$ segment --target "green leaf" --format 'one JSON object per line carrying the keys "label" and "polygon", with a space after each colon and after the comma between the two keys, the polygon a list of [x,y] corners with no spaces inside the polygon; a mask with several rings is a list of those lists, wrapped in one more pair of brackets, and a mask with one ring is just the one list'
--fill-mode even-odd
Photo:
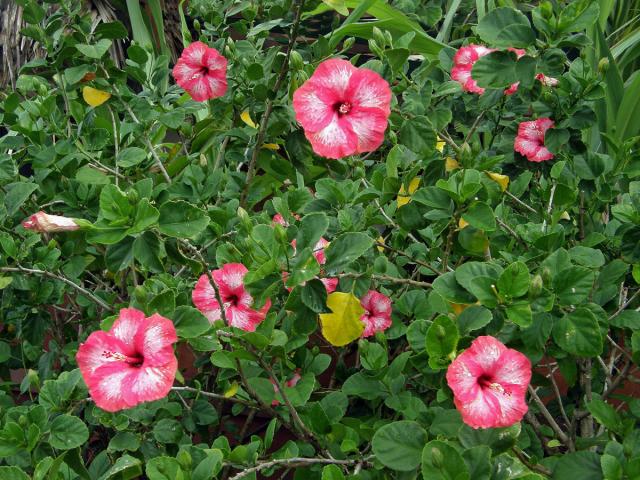
{"label": "green leaf", "polygon": [[145,472],[149,480],[184,480],[184,474],[178,461],[174,458],[166,456],[159,456],[149,460],[146,465]]}
{"label": "green leaf", "polygon": [[153,428],[153,435],[157,442],[168,444],[172,443],[177,444],[182,437],[183,431],[181,424],[177,420],[164,418],[158,421]]}
{"label": "green leaf", "polygon": [[142,475],[142,462],[138,459],[128,455],[124,455],[116,460],[116,461],[111,468],[98,479],[100,480],[131,480]]}
{"label": "green leaf", "polygon": [[30,480],[29,476],[25,473],[19,467],[11,466],[0,466],[0,478],[3,480]]}
{"label": "green leaf", "polygon": [[522,12],[509,7],[501,7],[489,11],[479,22],[476,28],[476,32],[485,42],[493,47],[502,48],[514,47],[517,48],[526,48],[535,42],[535,35],[527,18]]}
{"label": "green leaf", "polygon": [[111,451],[136,451],[140,446],[140,438],[135,434],[131,432],[119,432],[109,441],[108,450]]}
{"label": "green leaf", "polygon": [[357,232],[355,233],[346,233],[339,236],[329,244],[326,250],[326,262],[324,267],[327,272],[334,272],[342,269],[357,259],[369,250],[375,241],[364,233]]}
{"label": "green leaf", "polygon": [[[435,319],[427,331],[426,338],[426,348],[428,355],[438,361],[443,361],[450,357],[455,353],[459,338],[459,333],[456,324],[447,316],[441,315]],[[430,358],[430,366],[434,367]]]}
{"label": "green leaf", "polygon": [[134,256],[134,237],[126,237],[117,244],[109,245],[106,250],[105,261],[108,269],[113,272],[118,272],[131,266]]}
{"label": "green leaf", "polygon": [[475,305],[471,305],[465,309],[458,315],[457,322],[461,335],[465,335],[472,331],[480,329],[490,323],[493,318],[492,312],[483,306]]}
{"label": "green leaf", "polygon": [[160,208],[159,228],[162,233],[169,236],[179,238],[195,238],[206,229],[210,221],[209,217],[205,211],[183,200],[165,202]]}
{"label": "green leaf", "polygon": [[475,228],[486,231],[491,231],[495,230],[496,226],[495,218],[493,210],[485,202],[475,201],[462,216],[462,218]]}
{"label": "green leaf", "polygon": [[343,480],[345,479],[344,475],[341,470],[337,465],[328,465],[323,468],[321,480]]}
{"label": "green leaf", "polygon": [[105,173],[94,168],[90,166],[85,165],[76,171],[75,178],[78,182],[91,185],[108,185],[111,181],[109,177]]}
{"label": "green leaf", "polygon": [[572,478],[583,480],[603,480],[602,470],[600,464],[600,457],[597,453],[589,451],[579,451],[581,452],[566,453],[558,457],[558,460],[553,471],[553,480],[566,480]]}
{"label": "green leaf", "polygon": [[195,468],[192,473],[191,480],[212,480],[218,474],[222,467],[223,454],[221,450],[217,449],[208,449],[206,451],[207,455]]}
{"label": "green leaf", "polygon": [[319,240],[326,231],[330,222],[324,213],[314,213],[312,214],[306,215],[302,218],[296,238],[296,250],[300,249],[301,250],[308,247],[313,249]]}
{"label": "green leaf", "polygon": [[211,326],[207,318],[198,310],[189,306],[181,306],[176,308],[173,319],[178,336],[182,338],[194,338],[199,336],[206,332]]}
{"label": "green leaf", "polygon": [[126,195],[115,185],[106,185],[102,190],[100,196],[100,216],[108,221],[112,221],[122,222],[128,219],[133,212],[133,208]]}
{"label": "green leaf", "polygon": [[3,188],[7,191],[4,200],[8,215],[14,215],[26,201],[32,193],[39,189],[38,184],[25,182],[16,182],[8,184]]}
{"label": "green leaf", "polygon": [[568,3],[565,7],[561,9],[557,25],[557,29],[559,33],[579,32],[587,29],[593,25],[598,19],[600,11],[598,2],[590,0],[576,0]]}
{"label": "green leaf", "polygon": [[146,159],[147,155],[146,151],[141,148],[137,147],[128,147],[121,150],[116,160],[117,165],[123,168],[128,168],[137,165]]}
{"label": "green leaf", "polygon": [[88,72],[95,70],[89,65],[81,65],[65,69],[64,74],[65,79],[67,83],[72,84],[79,82]]}
{"label": "green leaf", "polygon": [[529,271],[526,265],[522,262],[515,262],[508,266],[499,277],[497,284],[498,291],[503,295],[515,298],[523,296],[528,292],[530,283]]}
{"label": "green leaf", "polygon": [[523,328],[526,328],[530,326],[533,320],[532,317],[532,312],[530,303],[526,300],[521,301],[517,302],[511,304],[506,307],[506,311],[508,319]]}
{"label": "green leaf", "polygon": [[585,267],[572,266],[554,273],[553,286],[554,291],[557,295],[558,301],[561,305],[577,305],[587,299],[592,289],[595,278],[595,272]]}
{"label": "green leaf", "polygon": [[64,414],[57,417],[51,422],[50,431],[49,444],[54,448],[61,450],[69,450],[84,445],[87,441],[89,437],[89,431],[85,423],[80,418],[70,415]]}
{"label": "green leaf", "polygon": [[516,55],[512,52],[495,51],[478,59],[473,65],[471,75],[480,87],[487,88],[505,88],[518,81],[518,77],[516,73]]}
{"label": "green leaf", "polygon": [[109,49],[111,47],[112,41],[108,39],[102,39],[92,45],[79,43],[75,45],[76,49],[86,56],[95,59],[100,59]]}
{"label": "green leaf", "polygon": [[594,357],[600,354],[603,348],[603,340],[597,319],[591,311],[585,308],[581,307],[572,312],[565,314],[562,318],[557,320],[553,328],[553,337],[557,344],[565,351],[578,356],[587,357]]}
{"label": "green leaf", "polygon": [[599,399],[594,399],[587,403],[587,408],[596,420],[607,428],[616,433],[622,433],[622,420],[619,414],[614,407]]}
{"label": "green leaf", "polygon": [[422,474],[425,479],[434,480],[470,480],[469,472],[465,462],[457,450],[447,443],[442,441],[434,440],[425,445],[422,454]]}
{"label": "green leaf", "polygon": [[305,305],[314,312],[319,313],[326,313],[327,309],[326,305],[327,299],[327,290],[323,283],[317,279],[312,279],[305,284],[301,289],[301,299],[304,304]]}
{"label": "green leaf", "polygon": [[418,423],[411,421],[398,421],[380,427],[375,433],[372,439],[372,450],[376,457],[382,464],[391,469],[399,471],[409,471],[413,470],[420,465],[422,450],[427,439],[427,433]]}
{"label": "green leaf", "polygon": [[398,137],[401,143],[415,153],[420,155],[427,156],[431,155],[435,152],[437,138],[428,118],[421,115],[411,119],[405,120],[398,134]]}

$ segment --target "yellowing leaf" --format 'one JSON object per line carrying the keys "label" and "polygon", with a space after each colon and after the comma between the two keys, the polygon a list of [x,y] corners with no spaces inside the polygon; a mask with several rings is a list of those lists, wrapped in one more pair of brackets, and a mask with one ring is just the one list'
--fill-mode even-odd
{"label": "yellowing leaf", "polygon": [[467,221],[462,218],[461,217],[458,223],[458,228],[461,230],[468,226],[469,224]]}
{"label": "yellowing leaf", "polygon": [[559,218],[561,220],[567,220],[567,221],[571,220],[571,219],[567,211],[564,211]]}
{"label": "yellowing leaf", "polygon": [[236,395],[239,389],[239,385],[235,380],[223,394],[225,398],[230,398]]}
{"label": "yellowing leaf", "polygon": [[83,97],[86,103],[93,107],[97,107],[101,105],[107,101],[111,96],[111,94],[88,86],[84,86],[82,91]]}
{"label": "yellowing leaf", "polygon": [[420,182],[420,177],[414,177],[411,181],[408,187],[408,194],[403,185],[402,184],[398,193],[397,202],[397,207],[399,208],[407,204],[411,201],[411,195],[418,189]]}
{"label": "yellowing leaf", "polygon": [[510,179],[507,175],[504,175],[492,172],[486,172],[487,175],[493,180],[500,185],[501,190],[504,192],[508,187]]}
{"label": "yellowing leaf", "polygon": [[256,124],[253,121],[248,110],[244,110],[241,114],[240,117],[243,122],[250,127],[256,129],[258,128]]}
{"label": "yellowing leaf", "polygon": [[361,305],[359,299],[350,293],[335,292],[328,295],[327,300],[327,305],[333,313],[319,315],[321,324],[322,334],[328,342],[335,346],[343,346],[359,338],[364,330],[364,324],[359,318],[366,312]]}
{"label": "yellowing leaf", "polygon": [[265,143],[264,145],[263,143],[263,148],[264,148],[275,151],[279,150],[279,145],[274,143]]}
{"label": "yellowing leaf", "polygon": [[446,157],[445,162],[445,170],[446,172],[450,172],[461,167],[459,164],[454,158],[450,157]]}
{"label": "yellowing leaf", "polygon": [[[384,237],[380,236],[377,240],[378,243],[384,243]],[[385,250],[385,248],[381,246],[377,246],[378,251],[380,252],[384,252]]]}
{"label": "yellowing leaf", "polygon": [[437,138],[436,149],[440,152],[442,153],[446,144],[446,142],[445,142],[438,136]]}
{"label": "yellowing leaf", "polygon": [[470,306],[470,304],[464,304],[450,303],[450,305],[456,315],[460,315],[464,310]]}

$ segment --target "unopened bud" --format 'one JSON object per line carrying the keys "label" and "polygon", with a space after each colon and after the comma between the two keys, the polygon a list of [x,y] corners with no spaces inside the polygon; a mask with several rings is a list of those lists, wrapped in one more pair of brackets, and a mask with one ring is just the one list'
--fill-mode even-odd
{"label": "unopened bud", "polygon": [[303,58],[302,57],[299,52],[295,51],[291,51],[290,60],[291,67],[297,70],[299,70],[303,68],[304,64]]}
{"label": "unopened bud", "polygon": [[378,45],[383,48],[386,44],[386,38],[384,34],[379,28],[374,26],[372,32],[373,39],[377,44]]}
{"label": "unopened bud", "polygon": [[78,230],[80,227],[74,219],[61,216],[47,214],[43,211],[39,211],[22,222],[22,226],[26,229],[38,232],[50,232],[71,231]]}
{"label": "unopened bud", "polygon": [[608,71],[609,67],[609,59],[605,57],[604,57],[599,61],[598,66],[598,71],[601,73],[605,73]]}
{"label": "unopened bud", "polygon": [[433,447],[431,450],[431,459],[434,466],[439,469],[442,469],[444,465],[444,457],[439,448]]}
{"label": "unopened bud", "polygon": [[529,290],[529,294],[531,298],[537,298],[540,294],[542,290],[543,286],[543,280],[541,275],[537,273],[533,278],[531,282]]}
{"label": "unopened bud", "polygon": [[345,50],[349,50],[355,43],[355,38],[353,37],[347,37],[343,43],[343,49]]}
{"label": "unopened bud", "polygon": [[195,19],[193,22],[193,27],[196,31],[200,32],[201,28],[201,24],[200,24],[199,20]]}
{"label": "unopened bud", "polygon": [[543,18],[548,19],[550,19],[553,15],[553,5],[547,0],[546,0],[542,2],[541,1],[540,8]]}

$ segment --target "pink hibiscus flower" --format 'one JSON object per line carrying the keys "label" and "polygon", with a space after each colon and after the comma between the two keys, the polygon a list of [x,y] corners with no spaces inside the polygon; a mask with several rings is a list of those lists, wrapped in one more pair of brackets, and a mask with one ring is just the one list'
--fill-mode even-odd
{"label": "pink hibiscus flower", "polygon": [[71,218],[48,214],[43,211],[39,211],[22,222],[22,226],[26,229],[32,230],[38,232],[49,232],[72,231],[77,230],[81,227]]}
{"label": "pink hibiscus flower", "polygon": [[227,68],[227,59],[220,54],[216,49],[212,48],[201,42],[197,41],[190,44],[182,53],[173,70],[173,75],[178,85],[188,92],[194,100],[200,102],[223,96],[226,92],[227,88],[226,72]]}
{"label": "pink hibiscus flower", "polygon": [[177,368],[177,361],[172,346],[177,340],[176,329],[171,321],[157,314],[146,318],[143,312],[133,308],[121,309],[118,317],[109,331],[94,331],[79,348],[76,357],[82,375],[92,398],[101,409],[111,412],[133,407],[143,402],[157,400],[165,397],[169,392],[173,384]]}
{"label": "pink hibiscus flower", "polygon": [[[491,49],[480,45],[470,44],[459,49],[456,53],[453,60],[454,64],[451,73],[451,78],[461,84],[463,91],[479,94],[483,94],[485,89],[479,86],[471,75],[473,66],[478,59],[492,52],[496,51],[496,49]],[[504,91],[505,95],[510,95],[516,92],[518,88],[519,82],[516,82]],[[527,52],[523,49],[508,48],[508,50],[514,52],[519,59]]]}
{"label": "pink hibiscus flower", "polygon": [[[296,370],[291,378],[285,383],[286,387],[292,388],[295,387],[298,382],[302,378],[298,370]],[[276,395],[280,392],[275,382],[271,377],[269,380],[272,384]],[[280,401],[277,399],[273,399],[271,405],[276,406],[280,404]]]}
{"label": "pink hibiscus flower", "polygon": [[392,308],[390,298],[383,294],[374,290],[370,290],[360,299],[361,305],[366,311],[359,319],[366,325],[361,337],[368,337],[373,335],[377,332],[381,332],[389,328],[392,322],[391,317]]}
{"label": "pink hibiscus flower", "polygon": [[[224,264],[221,269],[213,270],[211,274],[219,291],[224,308],[226,320],[229,325],[249,332],[255,331],[257,325],[263,321],[271,305],[269,298],[260,310],[252,310],[253,298],[246,290],[242,281],[248,271],[246,267],[239,263]],[[198,280],[192,293],[192,299],[194,304],[212,323],[221,318],[220,306],[216,298],[215,291],[211,284],[207,275],[203,274]]]}
{"label": "pink hibiscus flower", "polygon": [[[326,263],[325,248],[331,243],[321,237],[314,247],[313,255],[319,264],[322,265]],[[325,287],[328,295],[336,290],[339,282],[339,278],[319,278]],[[288,277],[288,272],[283,272],[282,276],[284,283]],[[294,250],[294,256],[296,251],[296,240],[294,239],[291,243]],[[289,292],[292,288],[284,286]]]}
{"label": "pink hibiscus flower", "polygon": [[541,118],[533,121],[521,122],[519,125],[518,133],[515,139],[514,150],[527,157],[528,160],[534,162],[540,162],[553,159],[554,155],[545,147],[544,142],[546,131],[554,126],[554,122],[549,118]]}
{"label": "pink hibiscus flower", "polygon": [[[272,225],[279,224],[283,226],[284,227],[288,227],[290,226],[288,221],[284,219],[284,218],[281,214],[277,213],[273,216],[272,221]],[[300,216],[298,214],[292,213],[293,217],[297,220],[300,220]]]}
{"label": "pink hibiscus flower", "polygon": [[379,74],[365,68],[357,68],[347,61],[339,59],[330,59],[321,63],[308,81],[295,91],[293,98],[293,105],[297,120],[302,126],[315,153],[321,156],[333,159],[375,150],[382,144],[390,112],[391,91],[388,83]]}
{"label": "pink hibiscus flower", "polygon": [[465,423],[474,428],[491,428],[506,427],[520,421],[528,410],[525,395],[532,375],[531,363],[527,357],[518,351],[508,348],[494,337],[482,336],[475,339],[469,348],[457,357],[449,366],[446,376],[447,382],[454,394],[454,402]]}

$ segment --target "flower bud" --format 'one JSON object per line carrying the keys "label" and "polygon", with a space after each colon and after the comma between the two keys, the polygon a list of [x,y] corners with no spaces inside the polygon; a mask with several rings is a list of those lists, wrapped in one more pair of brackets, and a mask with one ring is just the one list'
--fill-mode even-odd
{"label": "flower bud", "polygon": [[200,20],[195,19],[193,22],[193,27],[196,31],[200,32],[201,30],[201,25],[199,21]]}
{"label": "flower bud", "polygon": [[609,67],[609,59],[605,57],[601,58],[598,64],[598,71],[601,73],[605,73],[608,71]]}
{"label": "flower bud", "polygon": [[77,230],[81,227],[76,223],[74,219],[61,216],[47,214],[43,211],[39,211],[22,222],[22,226],[26,229],[38,232],[49,232],[72,231]]}
{"label": "flower bud", "polygon": [[540,294],[542,290],[543,286],[543,280],[541,275],[537,273],[533,278],[531,282],[529,290],[529,294],[531,298],[537,298]]}
{"label": "flower bud", "polygon": [[540,3],[540,10],[543,17],[543,18],[548,19],[552,18],[553,14],[553,5],[547,0],[544,1]]}
{"label": "flower bud", "polygon": [[372,32],[373,38],[377,45],[383,48],[386,44],[386,38],[384,34],[379,28],[374,26]]}
{"label": "flower bud", "polygon": [[434,466],[439,469],[442,469],[444,465],[444,457],[440,449],[433,447],[431,450],[431,459]]}
{"label": "flower bud", "polygon": [[343,50],[349,50],[355,43],[355,38],[353,37],[347,37],[343,43]]}
{"label": "flower bud", "polygon": [[290,60],[291,67],[297,70],[299,70],[303,68],[304,64],[303,58],[302,57],[299,52],[295,51],[291,51]]}
{"label": "flower bud", "polygon": [[252,229],[252,225],[251,220],[246,210],[241,207],[238,207],[237,212],[237,214],[240,220],[243,225],[247,230],[247,231],[251,231]]}
{"label": "flower bud", "polygon": [[543,281],[543,284],[550,284],[552,279],[551,271],[548,267],[544,267],[541,272],[541,277]]}

